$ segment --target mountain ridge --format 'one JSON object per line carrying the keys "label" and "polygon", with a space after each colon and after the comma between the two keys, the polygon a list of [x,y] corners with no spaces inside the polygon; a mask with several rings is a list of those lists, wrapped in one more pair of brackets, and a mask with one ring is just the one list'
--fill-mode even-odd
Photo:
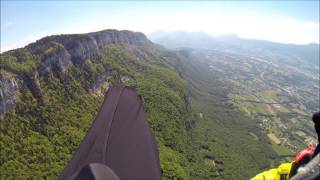
{"label": "mountain ridge", "polygon": [[[32,94],[40,94],[40,89],[36,80],[38,76],[48,76],[52,72],[65,72],[71,65],[83,63],[85,59],[100,57],[100,52],[103,47],[110,44],[118,44],[130,47],[150,46],[151,43],[144,34],[125,30],[121,31],[115,30],[105,30],[101,31],[84,34],[56,35],[45,37],[35,42],[28,45],[23,48],[19,48],[20,51],[14,50],[1,53],[3,55],[13,55],[17,57],[17,63],[33,58],[37,60],[28,63],[33,65],[26,74],[30,74],[24,76],[27,81],[31,83],[30,88],[37,92]],[[4,83],[4,89],[15,89],[12,83]],[[8,98],[9,104],[4,106],[10,107],[13,101],[13,99]],[[9,82],[9,79],[3,79],[3,82]],[[9,68],[11,68],[5,65],[2,69]],[[6,94],[13,94],[11,92],[6,91]],[[15,80],[11,79],[10,82],[16,82]],[[5,62],[7,60],[3,58]],[[2,110],[4,105],[2,105]]]}
{"label": "mountain ridge", "polygon": [[241,38],[233,35],[221,36],[214,37],[209,35],[202,32],[167,32],[165,33],[155,34],[148,36],[152,41],[158,44],[162,45],[167,48],[175,49],[188,48],[208,50],[216,50],[222,52],[228,53],[232,53],[237,55],[254,56],[266,58],[272,62],[275,58],[269,58],[271,57],[275,57],[283,63],[284,65],[289,64],[295,67],[299,66],[302,64],[306,67],[302,68],[308,73],[314,73],[319,66],[320,44],[309,44],[305,45],[287,44],[279,43],[263,40],[258,40]]}
{"label": "mountain ridge", "polygon": [[239,35],[234,33],[218,35],[210,35],[209,33],[202,31],[155,31],[148,34],[146,35],[151,39],[155,39],[162,36],[174,34],[179,35],[179,34],[190,35],[196,35],[200,36],[200,35],[209,37],[213,39],[227,39],[225,38],[232,39],[251,40],[263,42],[278,44],[286,45],[301,46],[307,46],[320,45],[320,43],[307,43],[303,44],[291,43],[278,42],[270,40],[261,39],[249,38],[240,37]]}
{"label": "mountain ridge", "polygon": [[[142,98],[148,121],[155,135],[160,153],[160,160],[164,179],[180,178],[185,179],[203,178],[222,179],[237,179],[252,176],[260,170],[269,167],[269,161],[276,161],[274,153],[268,144],[266,137],[258,131],[257,125],[247,119],[243,114],[226,102],[228,86],[220,82],[203,61],[201,54],[193,54],[193,51],[173,51],[153,43],[140,34],[128,31],[107,30],[102,32],[79,35],[73,35],[51,36],[29,46],[6,52],[1,54],[1,105],[6,104],[5,115],[0,123],[2,131],[0,135],[4,142],[0,163],[1,177],[8,178],[48,177],[55,178],[62,170],[81,141],[91,124],[101,103],[103,95],[112,84],[121,82],[126,85],[135,87]],[[248,128],[258,137],[260,141],[252,141],[252,137],[247,133]],[[98,46],[95,36],[101,36],[103,40],[97,40],[104,45]],[[216,166],[212,166],[212,161],[217,162]],[[0,105],[2,114],[4,107]],[[224,136],[225,131],[228,135]]]}
{"label": "mountain ridge", "polygon": [[[186,130],[183,125],[186,108],[183,102],[186,91],[183,81],[172,69],[168,63],[163,62],[156,52],[160,53],[159,49],[153,49],[154,45],[142,34],[129,31],[106,30],[100,32],[81,35],[50,36],[25,47],[10,51],[1,54],[1,96],[0,100],[1,118],[0,124],[1,130],[0,136],[1,140],[1,149],[0,170],[1,178],[18,178],[22,179],[34,177],[55,179],[69,160],[90,126],[102,101],[102,97],[110,85],[122,82],[127,85],[135,86],[143,96],[143,101],[150,125],[155,132],[162,161],[163,177],[176,177],[185,178],[190,176],[182,162],[186,159],[185,155],[179,155],[186,151]],[[170,169],[172,165],[176,169]]]}
{"label": "mountain ridge", "polygon": [[61,44],[67,47],[67,49],[70,49],[75,45],[71,42],[75,40],[78,41],[75,43],[80,43],[83,41],[93,41],[91,45],[94,45],[98,48],[105,45],[114,43],[123,44],[143,45],[144,44],[150,43],[150,42],[144,34],[140,32],[136,32],[125,30],[121,30],[121,31],[113,29],[106,29],[108,30],[103,30],[101,31],[88,33],[78,34],[65,34],[48,36],[40,39],[33,43],[28,44],[25,48],[30,49],[32,50],[35,45],[44,44],[47,42],[53,41]]}

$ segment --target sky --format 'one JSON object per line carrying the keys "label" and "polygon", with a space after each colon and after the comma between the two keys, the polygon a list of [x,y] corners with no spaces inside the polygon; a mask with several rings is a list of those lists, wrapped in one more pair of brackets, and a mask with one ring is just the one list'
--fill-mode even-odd
{"label": "sky", "polygon": [[1,0],[1,52],[24,46],[41,38],[46,36],[59,34],[82,33],[97,31],[105,29],[113,29],[138,31],[146,34],[159,31],[202,31],[212,35],[236,34],[241,37],[245,38],[267,40],[276,42],[300,44],[319,43],[319,1],[287,1],[204,1],[100,1],[69,1],[65,0],[61,1],[39,1],[35,0],[29,1],[5,1]]}

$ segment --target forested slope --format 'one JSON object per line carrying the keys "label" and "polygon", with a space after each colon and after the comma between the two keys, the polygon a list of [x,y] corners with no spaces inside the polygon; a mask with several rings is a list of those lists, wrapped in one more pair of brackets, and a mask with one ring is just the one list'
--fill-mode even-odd
{"label": "forested slope", "polygon": [[[206,73],[205,68],[192,56],[186,52],[170,51],[152,43],[142,34],[128,31],[105,30],[100,32],[76,35],[63,35],[46,37],[26,47],[6,52],[1,54],[1,119],[0,124],[1,132],[0,137],[1,141],[0,172],[1,179],[15,179],[38,178],[56,179],[58,175],[67,163],[89,128],[101,104],[104,94],[110,85],[117,83],[122,83],[136,87],[142,98],[149,123],[156,137],[160,154],[161,166],[164,178],[193,179],[207,178],[245,179],[257,173],[260,169],[268,167],[274,155],[268,144],[264,141],[264,136],[259,137],[262,141],[253,141],[247,130],[255,131],[255,126],[250,122],[238,111],[227,104],[223,104],[224,90],[214,78]],[[203,113],[203,117],[199,118],[199,113]]]}

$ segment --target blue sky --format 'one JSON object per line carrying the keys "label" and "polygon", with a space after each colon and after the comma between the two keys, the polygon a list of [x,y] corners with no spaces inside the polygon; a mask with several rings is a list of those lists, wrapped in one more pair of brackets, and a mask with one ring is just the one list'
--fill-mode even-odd
{"label": "blue sky", "polygon": [[309,43],[319,43],[319,1],[264,1],[260,2],[256,1],[229,1],[225,2],[221,1],[184,1],[176,1],[172,2],[164,1],[74,1],[45,1],[41,2],[35,1],[1,1],[1,51],[4,51],[22,46],[48,35],[72,33],[82,33],[107,29],[126,29],[136,31],[140,31],[147,34],[156,31],[204,31],[212,35],[233,34],[237,34],[241,37],[267,40],[286,43],[306,44]]}

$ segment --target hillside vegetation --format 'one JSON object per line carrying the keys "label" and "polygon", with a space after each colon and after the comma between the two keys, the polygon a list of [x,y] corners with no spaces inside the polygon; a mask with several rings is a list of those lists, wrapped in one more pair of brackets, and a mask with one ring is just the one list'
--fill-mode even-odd
{"label": "hillside vegetation", "polygon": [[220,83],[196,57],[185,51],[175,51],[167,50],[150,42],[143,34],[126,31],[107,30],[101,32],[79,35],[64,35],[47,37],[25,47],[7,52],[1,54],[1,108],[0,135],[1,139],[0,172],[1,179],[56,179],[59,174],[68,162],[89,128],[103,100],[103,95],[111,84],[120,83],[135,87],[142,98],[149,123],[155,135],[160,153],[161,166],[164,179],[247,179],[263,169],[269,167],[275,158],[275,154],[265,136],[258,131],[255,124],[236,108],[226,102],[227,92],[225,86]]}

